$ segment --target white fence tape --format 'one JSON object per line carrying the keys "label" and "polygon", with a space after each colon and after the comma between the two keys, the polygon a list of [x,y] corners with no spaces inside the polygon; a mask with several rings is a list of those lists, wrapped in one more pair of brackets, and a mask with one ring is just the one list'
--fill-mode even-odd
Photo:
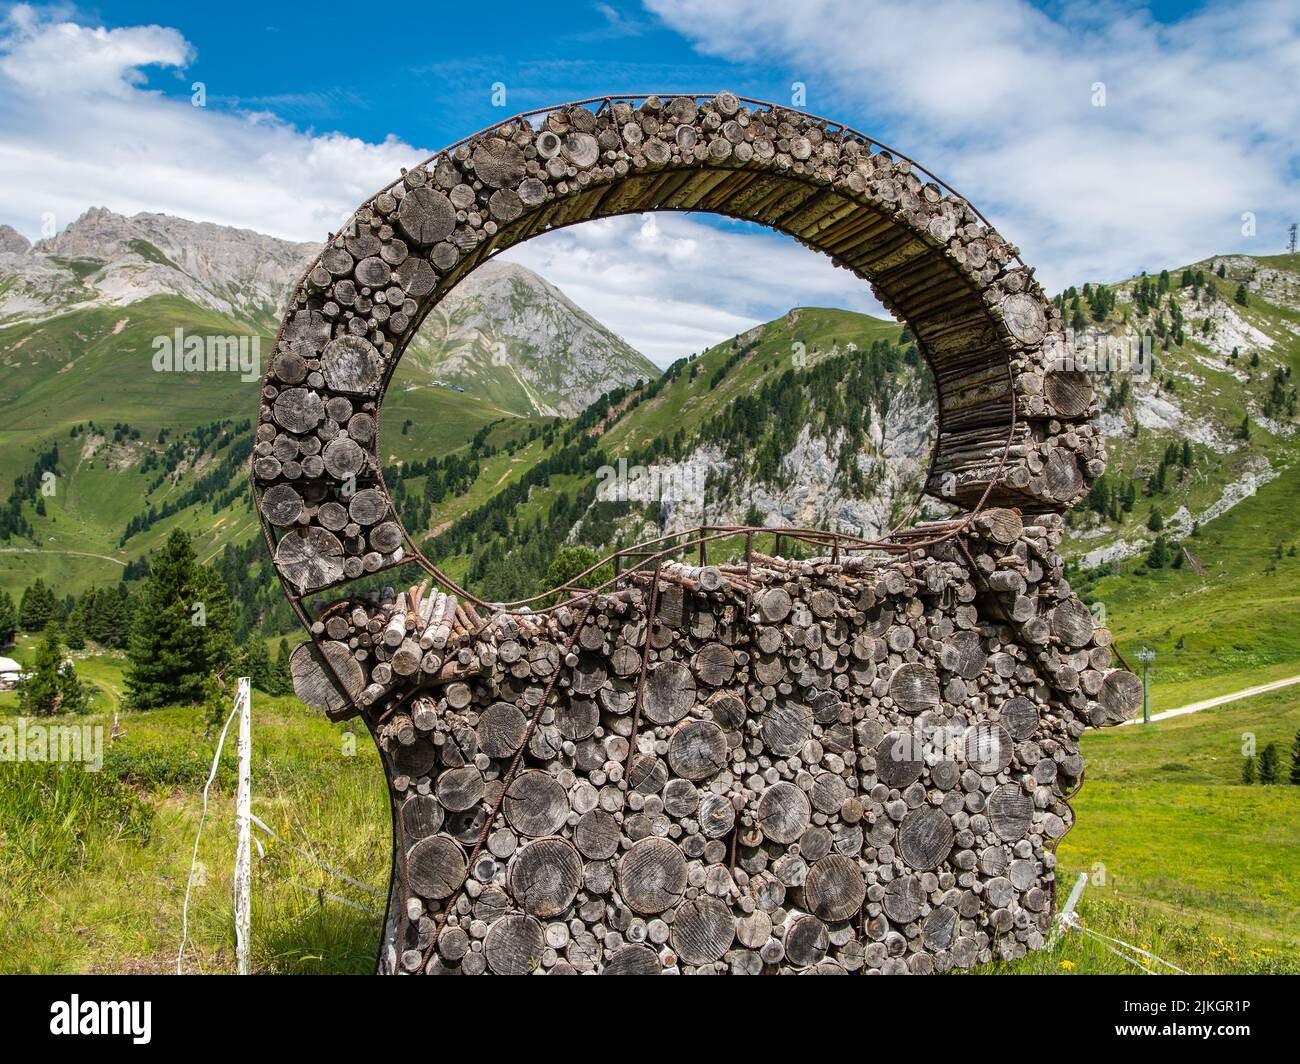
{"label": "white fence tape", "polygon": [[188,932],[188,907],[197,860],[199,843],[207,812],[209,789],[215,777],[228,729],[238,710],[237,705],[228,717],[221,731],[209,774],[202,793],[202,809],[193,849],[191,865],[188,876],[182,914],[182,937],[176,960],[176,970],[178,975],[183,974],[182,963]]}

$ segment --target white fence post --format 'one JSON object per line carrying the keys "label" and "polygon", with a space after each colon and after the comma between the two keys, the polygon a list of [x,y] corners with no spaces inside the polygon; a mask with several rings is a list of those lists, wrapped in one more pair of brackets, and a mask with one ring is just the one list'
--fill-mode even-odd
{"label": "white fence post", "polygon": [[250,722],[251,697],[249,677],[241,677],[238,681],[236,708],[239,715],[239,726],[237,746],[238,768],[237,799],[237,821],[238,835],[234,874],[234,909],[236,940],[237,970],[240,975],[248,975],[250,946],[251,844],[251,745]]}

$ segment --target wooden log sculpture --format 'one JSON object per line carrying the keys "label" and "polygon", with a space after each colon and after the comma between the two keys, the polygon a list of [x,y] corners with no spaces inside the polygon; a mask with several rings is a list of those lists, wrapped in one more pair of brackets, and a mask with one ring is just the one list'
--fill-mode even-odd
{"label": "wooden log sculpture", "polygon": [[[1018,956],[1044,943],[1054,901],[1055,846],[1073,821],[1068,799],[1082,782],[1081,732],[1127,718],[1141,702],[1140,681],[1112,664],[1111,640],[1064,580],[1060,515],[1106,467],[1088,378],[1055,370],[1049,353],[1064,337],[1060,316],[1011,248],[964,200],[864,136],[809,115],[720,95],[619,98],[509,120],[438,154],[368,200],[311,267],[294,294],[263,385],[252,470],[258,505],[281,579],[313,637],[291,659],[298,697],[338,718],[361,714],[383,754],[394,812],[394,869],[379,970],[411,973],[928,972]],[[960,520],[905,530],[870,555],[831,547],[825,557],[796,562],[752,553],[735,565],[687,565],[652,550],[603,590],[565,589],[534,610],[473,600],[412,550],[379,473],[378,410],[392,370],[425,313],[490,254],[551,228],[618,214],[668,209],[718,212],[784,231],[859,275],[910,327],[935,376],[940,426],[926,491],[972,512]],[[436,578],[405,590],[344,597],[309,619],[299,599],[415,558]]]}

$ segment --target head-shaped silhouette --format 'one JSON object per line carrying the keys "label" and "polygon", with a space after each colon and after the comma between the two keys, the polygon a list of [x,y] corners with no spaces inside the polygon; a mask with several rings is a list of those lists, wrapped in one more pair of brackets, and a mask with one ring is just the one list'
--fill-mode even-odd
{"label": "head-shaped silhouette", "polygon": [[[379,964],[382,972],[559,973],[938,971],[1021,954],[1043,944],[1053,909],[1055,846],[1073,821],[1068,798],[1083,780],[1078,741],[1085,727],[1123,720],[1140,702],[1140,682],[1111,663],[1110,639],[1063,578],[1060,516],[1106,468],[1089,379],[1052,362],[1066,334],[1028,268],[971,206],[909,161],[848,129],[802,113],[720,95],[592,100],[506,121],[436,155],[366,201],[295,290],[262,390],[253,467],[258,506],[281,579],[312,638],[292,655],[296,692],[336,718],[361,714],[382,751],[395,815],[392,890]],[[403,530],[379,471],[379,409],[395,364],[426,313],[490,255],[543,231],[597,217],[656,210],[710,211],[776,228],[856,272],[908,326],[934,374],[939,421],[926,492],[959,508],[952,520],[900,530],[880,542],[788,529],[817,557],[799,562],[755,553],[750,528],[708,528],[621,554],[611,581],[587,573],[532,603],[483,603],[427,562]],[[412,561],[429,577],[406,590],[343,596],[310,617],[301,599]],[[744,544],[730,561],[708,564],[707,547]]]}

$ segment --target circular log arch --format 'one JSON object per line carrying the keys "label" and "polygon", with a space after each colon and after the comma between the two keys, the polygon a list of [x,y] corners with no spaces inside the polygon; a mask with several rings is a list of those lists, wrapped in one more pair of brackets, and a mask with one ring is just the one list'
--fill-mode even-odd
{"label": "circular log arch", "polygon": [[791,236],[866,280],[882,303],[908,325],[935,378],[939,425],[925,492],[968,511],[988,503],[1042,511],[1067,509],[1106,468],[1102,441],[1089,424],[1091,388],[1086,376],[1052,369],[1053,349],[1064,342],[1062,322],[1019,255],[968,202],[911,161],[855,131],[810,114],[723,94],[621,97],[570,104],[508,119],[440,152],[365,201],[341,233],[333,235],[293,292],[262,387],[252,466],[259,515],[279,573],[298,598],[407,561],[411,544],[382,479],[378,446],[380,405],[400,356],[430,310],[469,272],[493,255],[540,233],[597,218],[651,211],[708,211],[754,222]]}

